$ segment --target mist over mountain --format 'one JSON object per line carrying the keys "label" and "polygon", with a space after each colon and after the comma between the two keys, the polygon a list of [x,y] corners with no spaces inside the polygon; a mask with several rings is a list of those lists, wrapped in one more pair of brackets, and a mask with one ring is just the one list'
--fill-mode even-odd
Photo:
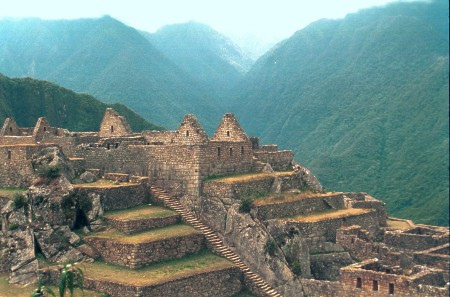
{"label": "mist over mountain", "polygon": [[181,69],[190,75],[215,96],[221,96],[235,86],[235,85],[251,67],[253,61],[248,57],[228,38],[206,25],[194,22],[165,26],[153,34],[147,33],[143,33],[146,38],[162,53]]}
{"label": "mist over mountain", "polygon": [[280,143],[284,148],[293,148],[297,159],[314,172],[327,188],[344,191],[364,191],[386,201],[391,215],[412,218],[419,222],[448,225],[448,93],[449,89],[448,80],[449,51],[448,44],[448,3],[442,1],[431,3],[399,3],[358,12],[340,20],[320,20],[299,31],[259,59],[235,91],[235,111],[250,134],[261,135],[264,142]]}
{"label": "mist over mountain", "polygon": [[2,125],[6,117],[13,117],[20,127],[33,127],[39,117],[46,117],[52,126],[65,128],[71,131],[98,131],[104,113],[107,107],[111,107],[126,117],[133,131],[152,130],[161,130],[162,128],[150,123],[122,104],[105,104],[86,94],[79,94],[49,82],[27,78],[16,78],[12,79],[0,74],[0,125]]}
{"label": "mist over mountain", "polygon": [[37,19],[13,20],[0,20],[0,72],[10,76],[27,76],[48,80],[77,91],[88,93],[107,103],[116,102],[124,103],[152,122],[161,123],[171,128],[176,128],[185,113],[196,113],[204,125],[212,129],[211,120],[219,117],[212,100],[195,80],[176,66],[160,52],[156,49],[136,30],[110,17],[104,17],[100,19],[85,19],[66,21],[45,21]]}

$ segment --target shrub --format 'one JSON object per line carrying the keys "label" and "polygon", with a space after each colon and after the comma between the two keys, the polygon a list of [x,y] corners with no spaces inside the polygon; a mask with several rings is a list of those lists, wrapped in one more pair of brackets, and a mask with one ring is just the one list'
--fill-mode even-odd
{"label": "shrub", "polygon": [[9,228],[10,232],[11,231],[18,229],[20,227],[19,223],[10,223]]}
{"label": "shrub", "polygon": [[19,193],[17,193],[14,195],[13,202],[13,206],[14,210],[16,210],[21,208],[27,205],[27,200],[25,196]]}
{"label": "shrub", "polygon": [[264,247],[264,251],[265,253],[270,255],[273,256],[275,252],[276,246],[276,242],[274,240],[270,239],[265,243]]}
{"label": "shrub", "polygon": [[37,172],[38,176],[43,177],[50,179],[52,179],[60,176],[60,173],[61,169],[59,166],[55,165],[44,165],[40,167]]}
{"label": "shrub", "polygon": [[251,199],[243,199],[240,204],[239,211],[242,213],[249,213],[251,209],[252,201]]}
{"label": "shrub", "polygon": [[299,276],[301,273],[301,266],[299,261],[297,260],[293,262],[292,267],[292,271],[295,275]]}

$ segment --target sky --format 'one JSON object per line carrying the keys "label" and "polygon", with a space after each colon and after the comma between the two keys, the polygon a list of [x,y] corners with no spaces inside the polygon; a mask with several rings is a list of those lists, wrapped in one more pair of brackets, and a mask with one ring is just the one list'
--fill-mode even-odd
{"label": "sky", "polygon": [[95,18],[108,15],[124,23],[137,29],[152,32],[165,25],[193,21],[204,23],[223,34],[229,37],[238,44],[255,42],[266,43],[272,45],[290,36],[296,31],[321,18],[342,18],[347,14],[365,8],[382,5],[391,2],[406,0],[258,0],[99,0],[0,0],[0,18],[9,17],[15,18],[30,17],[38,17],[44,19],[62,19]]}

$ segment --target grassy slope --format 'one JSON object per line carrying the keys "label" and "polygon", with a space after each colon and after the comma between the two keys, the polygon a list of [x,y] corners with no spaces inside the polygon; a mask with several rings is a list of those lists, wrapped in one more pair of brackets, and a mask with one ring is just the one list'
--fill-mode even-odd
{"label": "grassy slope", "polygon": [[236,92],[236,110],[244,126],[251,134],[262,135],[262,141],[281,144],[285,148],[294,148],[297,160],[312,169],[327,188],[340,191],[365,191],[387,202],[390,215],[411,218],[419,222],[448,225],[448,32],[441,28],[448,27],[448,4],[440,2],[433,5],[418,3],[401,3],[378,9],[366,10],[337,21],[321,20],[298,32],[260,59]]}
{"label": "grassy slope", "polygon": [[44,116],[48,119],[51,125],[68,129],[72,131],[98,131],[104,112],[107,107],[112,107],[122,115],[126,117],[134,131],[149,130],[155,129],[160,130],[161,128],[148,122],[128,108],[121,104],[105,104],[88,95],[75,93],[69,90],[48,82],[28,78],[20,79],[13,79],[0,75],[0,122],[2,123],[7,116],[12,116],[17,122],[19,126],[26,127],[34,127],[38,117]]}

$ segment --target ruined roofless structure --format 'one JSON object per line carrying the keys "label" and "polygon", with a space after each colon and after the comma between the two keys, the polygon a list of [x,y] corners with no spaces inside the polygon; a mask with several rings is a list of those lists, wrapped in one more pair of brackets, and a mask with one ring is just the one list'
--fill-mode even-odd
{"label": "ruined roofless structure", "polygon": [[33,178],[33,169],[31,165],[31,156],[44,147],[57,146],[62,150],[76,168],[98,169],[102,172],[117,172],[141,176],[148,176],[153,183],[166,189],[177,196],[199,194],[200,181],[208,176],[249,172],[269,159],[273,168],[279,170],[291,170],[293,160],[291,151],[278,151],[276,147],[270,146],[259,148],[257,138],[247,136],[233,114],[225,114],[212,138],[208,136],[194,115],[185,115],[177,131],[146,131],[139,133],[133,133],[126,119],[109,107],[105,113],[98,132],[71,132],[61,128],[52,127],[45,118],[39,118],[34,128],[20,128],[13,119],[7,117],[0,132],[0,164],[4,165],[0,170],[0,187],[28,186]]}
{"label": "ruined roofless structure", "polygon": [[[69,260],[85,262],[85,283],[87,288],[105,292],[112,296],[231,296],[248,289],[255,296],[273,297],[322,296],[449,296],[449,228],[416,224],[407,220],[388,218],[384,203],[365,193],[341,192],[325,192],[311,171],[294,162],[292,151],[278,149],[277,145],[260,145],[258,137],[248,137],[233,114],[225,114],[210,139],[194,115],[186,115],[176,131],[146,131],[134,133],[124,117],[108,107],[97,132],[74,132],[51,126],[45,118],[39,118],[34,128],[20,128],[12,118],[6,118],[0,132],[0,187],[29,187],[25,194],[28,205],[16,208],[11,198],[0,197],[2,228],[0,235],[0,270],[9,274],[9,283],[29,284],[36,281],[39,275],[48,282],[57,284],[58,266],[44,270],[36,257],[39,251],[50,264]],[[174,259],[193,261],[190,266],[205,265],[200,271],[193,269],[155,282],[141,276],[160,264],[170,270]],[[47,180],[37,177],[40,166],[56,160],[64,166],[62,176]],[[162,216],[142,216],[162,209],[168,214]],[[105,279],[96,275],[105,269],[111,275]],[[108,270],[114,265],[121,265],[121,273]],[[74,229],[81,229],[85,234],[80,238]],[[162,229],[167,236],[155,236]],[[91,175],[92,182],[83,177]]]}

